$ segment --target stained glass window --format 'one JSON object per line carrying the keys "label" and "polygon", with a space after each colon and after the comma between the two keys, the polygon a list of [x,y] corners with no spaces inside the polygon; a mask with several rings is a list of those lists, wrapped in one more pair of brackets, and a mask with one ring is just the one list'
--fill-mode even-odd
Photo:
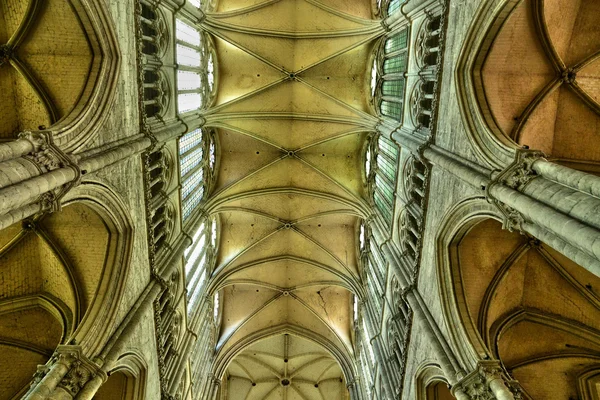
{"label": "stained glass window", "polygon": [[176,24],[176,35],[177,39],[184,42],[197,47],[200,46],[200,32],[196,29],[181,20],[177,19]]}
{"label": "stained glass window", "polygon": [[395,199],[395,190],[398,172],[399,154],[399,149],[397,145],[389,139],[382,136],[377,138],[377,153],[373,161],[371,166],[366,166],[366,172],[372,170],[375,165],[375,183],[372,194],[375,207],[383,218],[384,222],[390,227],[392,223]]}
{"label": "stained glass window", "polygon": [[380,105],[381,113],[386,116],[390,117],[398,121],[398,122],[402,122],[402,104],[400,103],[383,100]]}
{"label": "stained glass window", "polygon": [[395,12],[399,10],[402,3],[404,3],[404,0],[391,0],[388,6],[388,11],[387,9],[388,15],[392,15]]}
{"label": "stained glass window", "polygon": [[382,115],[393,119],[400,123],[403,121],[403,117],[405,90],[405,80],[404,75],[407,71],[408,55],[407,47],[408,45],[408,27],[403,29],[389,37],[385,42],[383,50],[383,63],[382,67],[383,73],[382,77],[372,78],[380,86],[382,98],[379,103],[379,110]]}
{"label": "stained glass window", "polygon": [[195,313],[198,308],[199,302],[206,290],[206,284],[210,271],[211,254],[210,249],[215,247],[216,242],[213,240],[216,235],[216,218],[211,222],[203,221],[198,228],[193,236],[193,244],[184,252],[185,262],[186,287],[188,296],[188,314],[191,315]]}

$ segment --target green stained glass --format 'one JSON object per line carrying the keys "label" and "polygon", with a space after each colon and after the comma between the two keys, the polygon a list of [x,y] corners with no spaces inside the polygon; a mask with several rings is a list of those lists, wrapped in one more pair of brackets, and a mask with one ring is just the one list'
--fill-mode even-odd
{"label": "green stained glass", "polygon": [[381,193],[376,189],[374,196],[375,205],[378,210],[389,227],[391,226],[392,218],[392,212],[391,207],[384,199]]}
{"label": "green stained glass", "polygon": [[406,71],[406,67],[407,53],[402,53],[387,59],[384,62],[383,69],[385,74],[398,73],[402,73]]}
{"label": "green stained glass", "polygon": [[403,30],[387,39],[385,43],[385,54],[389,54],[389,53],[401,50],[406,48],[408,43],[408,28],[403,29]]}
{"label": "green stained glass", "polygon": [[394,194],[393,187],[385,180],[379,175],[378,174],[375,178],[377,187],[377,189],[381,191],[388,203],[392,204],[394,199]]}
{"label": "green stained glass", "polygon": [[388,158],[381,154],[378,154],[377,161],[377,165],[380,173],[386,176],[387,179],[391,182],[395,182],[396,178],[396,173],[397,169],[396,164],[391,162]]}
{"label": "green stained glass", "polygon": [[399,122],[402,122],[402,104],[394,102],[386,101],[385,100],[381,102],[380,109],[381,113],[384,115],[394,119]]}
{"label": "green stained glass", "polygon": [[385,96],[392,96],[397,97],[401,99],[404,97],[404,78],[399,80],[394,80],[384,81],[382,87],[382,94]]}
{"label": "green stained glass", "polygon": [[399,153],[399,149],[398,147],[395,143],[388,139],[382,136],[380,136],[378,142],[380,153],[382,152],[388,155],[392,160],[397,161]]}
{"label": "green stained glass", "polygon": [[404,0],[391,0],[388,6],[388,15],[390,15],[397,11],[400,7]]}

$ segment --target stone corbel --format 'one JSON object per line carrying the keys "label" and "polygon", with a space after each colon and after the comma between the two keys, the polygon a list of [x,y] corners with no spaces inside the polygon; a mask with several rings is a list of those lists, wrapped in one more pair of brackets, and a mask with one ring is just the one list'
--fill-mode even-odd
{"label": "stone corbel", "polygon": [[462,400],[520,400],[523,398],[519,384],[506,373],[501,366],[499,361],[495,360],[483,360],[478,363],[477,368],[452,387],[452,393],[457,399]]}

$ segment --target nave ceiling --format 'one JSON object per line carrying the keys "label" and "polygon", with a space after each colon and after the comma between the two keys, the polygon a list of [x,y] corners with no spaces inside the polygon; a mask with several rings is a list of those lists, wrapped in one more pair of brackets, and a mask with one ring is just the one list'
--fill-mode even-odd
{"label": "nave ceiling", "polygon": [[[246,2],[219,1],[217,13],[208,13],[202,24],[213,40],[218,65],[215,103],[204,115],[206,126],[215,129],[220,151],[217,177],[206,204],[207,213],[219,216],[220,228],[215,270],[211,280],[211,291],[219,293],[222,306],[221,323],[217,347],[219,357],[228,364],[227,375],[234,380],[232,385],[257,384],[247,388],[246,399],[302,398],[315,399],[347,398],[345,386],[326,384],[329,379],[341,379],[344,366],[337,365],[353,353],[353,294],[360,295],[358,256],[358,232],[362,218],[369,217],[369,205],[364,167],[367,141],[378,120],[372,116],[369,100],[369,81],[373,50],[383,29],[379,22],[371,21],[371,4],[367,1],[353,2],[300,0],[269,1],[250,5]],[[290,392],[276,376],[286,376],[275,356],[269,355],[259,362],[247,354],[259,348],[277,354],[288,351],[282,341],[292,343],[300,364],[290,363],[289,368],[303,368],[310,377],[292,374]],[[335,366],[316,374],[326,357],[329,364],[335,360]],[[328,349],[309,350],[318,346],[306,338],[323,343]],[[230,392],[228,398],[239,398],[241,392]]]}

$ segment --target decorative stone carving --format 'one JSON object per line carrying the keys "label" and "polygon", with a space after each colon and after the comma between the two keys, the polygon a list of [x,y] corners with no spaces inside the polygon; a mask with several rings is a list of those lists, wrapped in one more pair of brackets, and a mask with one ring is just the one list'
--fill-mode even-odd
{"label": "decorative stone carving", "polygon": [[43,146],[47,146],[48,141],[47,140],[47,136],[40,132],[24,131],[18,134],[18,138],[21,139],[28,140],[34,147],[35,152],[39,151]]}
{"label": "decorative stone carving", "polygon": [[34,151],[25,157],[37,165],[41,172],[46,172],[71,165],[78,173],[79,171],[76,165],[75,160],[65,153],[58,147],[53,142],[52,132],[44,131],[33,132],[29,131],[25,131],[18,134],[19,139],[24,139],[30,141],[34,147]]}
{"label": "decorative stone carving", "polygon": [[90,379],[94,376],[93,372],[84,366],[80,361],[75,361],[77,362],[72,363],[71,369],[67,373],[61,381],[58,386],[66,390],[74,396],[78,394],[79,392]]}
{"label": "decorative stone carving", "polygon": [[493,198],[490,193],[490,188],[495,185],[502,184],[516,190],[521,191],[525,188],[527,184],[537,177],[537,173],[533,168],[534,162],[544,157],[543,153],[539,151],[533,151],[526,149],[517,149],[515,156],[515,160],[504,170],[498,173],[491,182],[485,189],[487,199],[497,206],[504,217],[503,228],[511,231],[522,231],[522,225],[525,221],[524,217],[515,209]]}
{"label": "decorative stone carving", "polygon": [[32,388],[37,387],[42,381],[47,374],[57,374],[57,370],[50,372],[59,364],[67,368],[66,373],[59,373],[57,381],[56,387],[45,386],[44,390],[51,393],[58,388],[67,391],[71,396],[75,397],[84,386],[93,378],[99,376],[104,382],[107,378],[106,373],[96,364],[83,355],[81,347],[72,345],[63,345],[58,347],[51,359],[44,365],[39,365],[31,383]]}
{"label": "decorative stone carving", "polygon": [[521,191],[529,182],[537,177],[537,173],[533,168],[533,163],[538,160],[544,158],[545,154],[540,151],[534,151],[526,149],[517,149],[515,156],[515,160],[503,171],[494,179],[494,183],[499,182],[514,189]]}
{"label": "decorative stone carving", "polygon": [[485,400],[508,399],[512,398],[516,400],[522,399],[522,392],[518,383],[507,374],[502,368],[498,360],[483,360],[478,363],[477,369],[466,376],[452,388],[452,393],[458,396],[456,398],[468,398],[474,400]]}
{"label": "decorative stone carving", "polygon": [[33,378],[30,384],[31,389],[32,388],[36,386],[37,386],[50,370],[49,366],[47,364],[45,365],[38,365],[37,368],[36,372],[34,373]]}
{"label": "decorative stone carving", "polygon": [[523,232],[522,226],[525,221],[524,217],[519,211],[498,201],[494,200],[494,203],[498,208],[504,217],[503,224],[503,229],[507,230],[510,232],[516,231]]}

